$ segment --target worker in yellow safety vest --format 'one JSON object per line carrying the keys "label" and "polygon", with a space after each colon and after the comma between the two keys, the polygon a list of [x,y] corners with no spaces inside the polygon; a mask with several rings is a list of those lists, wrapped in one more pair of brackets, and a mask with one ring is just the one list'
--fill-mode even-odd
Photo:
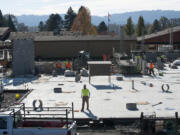
{"label": "worker in yellow safety vest", "polygon": [[82,107],[81,111],[83,112],[84,110],[84,106],[86,101],[87,106],[87,110],[89,110],[89,103],[90,93],[89,89],[86,88],[86,85],[84,85],[84,89],[83,87],[81,94],[82,100]]}
{"label": "worker in yellow safety vest", "polygon": [[68,60],[66,60],[65,62],[65,66],[67,69]]}

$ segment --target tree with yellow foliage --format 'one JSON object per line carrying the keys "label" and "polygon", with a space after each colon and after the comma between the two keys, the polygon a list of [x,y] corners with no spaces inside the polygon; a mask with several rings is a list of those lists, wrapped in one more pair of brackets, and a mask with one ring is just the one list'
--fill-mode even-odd
{"label": "tree with yellow foliage", "polygon": [[97,30],[96,29],[91,23],[91,18],[89,9],[88,9],[85,7],[81,6],[81,8],[79,10],[77,17],[75,19],[71,28],[72,31],[79,31],[86,35],[95,35],[97,34]]}

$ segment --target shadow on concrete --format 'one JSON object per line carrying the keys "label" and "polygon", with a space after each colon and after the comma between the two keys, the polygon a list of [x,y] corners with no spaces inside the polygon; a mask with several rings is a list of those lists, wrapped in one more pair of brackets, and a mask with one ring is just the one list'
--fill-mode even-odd
{"label": "shadow on concrete", "polygon": [[126,77],[130,77],[133,78],[133,77],[137,78],[138,77],[142,78],[144,76],[141,74],[122,74]]}
{"label": "shadow on concrete", "polygon": [[88,110],[88,112],[84,112],[88,117],[94,119],[92,120],[97,120],[97,116],[94,115],[91,111],[92,110]]}
{"label": "shadow on concrete", "polygon": [[7,78],[3,80],[4,87],[5,86],[11,85],[16,86],[24,84],[25,86],[25,84],[33,81],[38,79],[38,77],[34,77],[30,78]]}
{"label": "shadow on concrete", "polygon": [[135,92],[139,92],[139,90],[135,88],[133,88],[132,91],[134,90]]}
{"label": "shadow on concrete", "polygon": [[122,87],[120,87],[114,84],[108,85],[93,85],[92,83],[92,86],[98,90],[107,90],[111,89],[118,90],[122,89]]}

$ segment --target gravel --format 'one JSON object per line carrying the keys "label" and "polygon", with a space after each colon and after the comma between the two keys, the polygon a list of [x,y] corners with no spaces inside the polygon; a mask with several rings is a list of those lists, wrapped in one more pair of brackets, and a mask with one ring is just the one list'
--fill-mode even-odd
{"label": "gravel", "polygon": [[6,108],[10,106],[15,105],[13,104],[19,101],[17,99],[16,101],[15,95],[17,94],[21,95],[20,96],[19,100],[20,99],[29,91],[25,92],[21,92],[17,93],[18,92],[14,92],[10,91],[12,92],[5,92],[3,93],[4,97],[3,102],[2,100],[1,106],[2,108]]}

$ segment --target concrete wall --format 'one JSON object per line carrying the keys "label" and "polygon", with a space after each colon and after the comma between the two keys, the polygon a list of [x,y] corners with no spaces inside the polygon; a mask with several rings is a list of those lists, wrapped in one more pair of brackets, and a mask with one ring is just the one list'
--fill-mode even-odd
{"label": "concrete wall", "polygon": [[21,75],[33,74],[34,70],[34,44],[33,40],[29,39],[24,39],[26,40],[14,40],[13,43],[13,74],[14,76]]}
{"label": "concrete wall", "polygon": [[[85,50],[90,52],[91,57],[102,57],[102,54],[112,55],[112,48],[115,48],[116,51],[119,51],[120,45],[120,41],[118,40],[106,40],[108,41],[103,40],[99,40],[97,41],[35,41],[35,57],[46,58],[60,58],[75,57],[77,56],[79,51],[81,50]],[[131,46],[136,45],[136,41],[135,40],[133,41],[123,41],[123,48],[125,52],[130,53]]]}

